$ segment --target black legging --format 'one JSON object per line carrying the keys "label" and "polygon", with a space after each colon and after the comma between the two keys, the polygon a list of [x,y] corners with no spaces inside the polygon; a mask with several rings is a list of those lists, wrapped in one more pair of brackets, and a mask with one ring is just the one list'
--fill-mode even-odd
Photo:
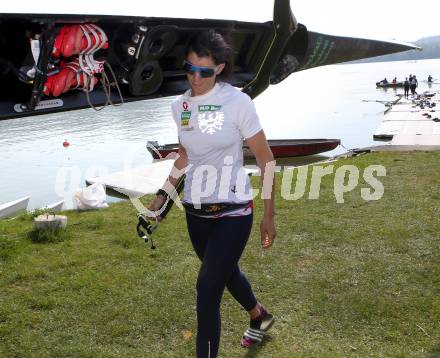
{"label": "black legging", "polygon": [[221,298],[225,287],[227,287],[232,296],[239,302],[246,311],[253,309],[258,303],[252,291],[251,286],[245,275],[239,269],[238,262],[247,242],[251,231],[253,216],[249,215],[236,217],[204,218],[186,213],[187,225],[190,238],[195,251],[202,262],[197,281],[197,329],[196,358],[216,358],[218,352],[221,326],[220,311]]}

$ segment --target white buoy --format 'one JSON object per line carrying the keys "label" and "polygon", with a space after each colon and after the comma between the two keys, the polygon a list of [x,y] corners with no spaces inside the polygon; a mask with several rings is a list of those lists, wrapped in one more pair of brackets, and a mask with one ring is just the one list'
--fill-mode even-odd
{"label": "white buoy", "polygon": [[40,215],[34,219],[34,225],[37,230],[52,229],[65,229],[67,225],[67,217],[62,215],[47,214],[43,214],[41,215]]}

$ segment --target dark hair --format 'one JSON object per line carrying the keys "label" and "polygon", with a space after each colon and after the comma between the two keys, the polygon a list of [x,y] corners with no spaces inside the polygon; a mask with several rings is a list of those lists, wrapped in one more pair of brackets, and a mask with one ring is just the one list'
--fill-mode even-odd
{"label": "dark hair", "polygon": [[224,70],[216,77],[222,80],[225,80],[229,78],[233,71],[232,48],[222,35],[214,30],[203,31],[193,36],[190,40],[185,51],[185,59],[190,52],[194,52],[198,57],[211,57],[216,65],[224,63],[225,65]]}

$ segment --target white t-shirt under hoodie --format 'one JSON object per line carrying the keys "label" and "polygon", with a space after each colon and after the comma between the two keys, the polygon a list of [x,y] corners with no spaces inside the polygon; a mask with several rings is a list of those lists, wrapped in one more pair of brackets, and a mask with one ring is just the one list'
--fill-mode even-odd
{"label": "white t-shirt under hoodie", "polygon": [[186,173],[183,201],[194,205],[208,203],[241,203],[250,201],[252,197],[250,182],[243,167],[243,157],[242,144],[243,140],[252,137],[262,129],[254,104],[249,96],[227,83],[219,82],[208,92],[202,95],[191,97],[191,90],[187,91],[173,102],[172,111],[178,130],[179,141],[186,150],[188,157],[188,167]]}

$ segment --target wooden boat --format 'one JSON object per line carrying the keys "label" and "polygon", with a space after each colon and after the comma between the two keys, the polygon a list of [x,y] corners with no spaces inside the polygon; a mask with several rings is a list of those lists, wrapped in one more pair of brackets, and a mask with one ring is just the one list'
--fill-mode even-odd
{"label": "wooden boat", "polygon": [[27,196],[22,198],[3,204],[0,205],[0,218],[6,218],[14,216],[16,214],[21,211],[26,210],[30,197],[31,196]]}
{"label": "wooden boat", "polygon": [[[281,158],[313,155],[332,150],[336,148],[340,143],[340,139],[278,139],[274,140],[268,140],[269,145],[275,158]],[[167,157],[172,158],[178,150],[178,144],[172,144],[160,145],[156,142],[147,142],[147,148],[154,159],[162,159]],[[256,159],[245,142],[243,144],[243,151],[244,159]]]}
{"label": "wooden boat", "polygon": [[[328,35],[311,31],[304,25],[298,22],[291,11],[289,0],[274,0],[274,21],[256,23],[227,20],[188,19],[101,15],[37,14],[0,14],[0,77],[2,85],[0,89],[0,119],[28,116],[129,102],[181,94],[189,87],[183,67],[186,46],[193,35],[205,29],[212,28],[230,35],[235,63],[230,81],[232,85],[239,87],[253,99],[269,86],[280,83],[292,73],[316,67],[409,50],[416,47],[409,44]],[[77,78],[78,73],[88,73],[85,79]]]}

